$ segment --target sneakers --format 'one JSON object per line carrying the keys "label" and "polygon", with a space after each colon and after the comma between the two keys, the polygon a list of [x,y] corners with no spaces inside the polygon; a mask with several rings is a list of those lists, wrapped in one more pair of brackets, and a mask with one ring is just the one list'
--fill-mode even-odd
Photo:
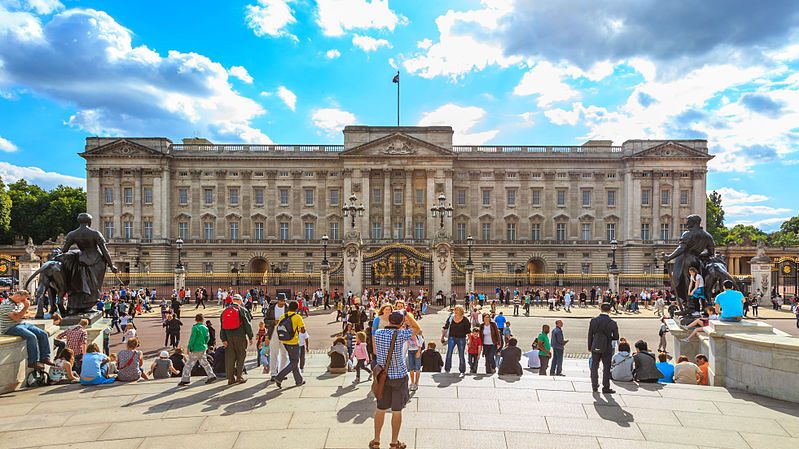
{"label": "sneakers", "polygon": [[273,378],[276,385],[278,389],[282,389],[282,381],[278,380],[275,378]]}
{"label": "sneakers", "polygon": [[178,383],[178,386],[181,387],[187,386],[191,383],[188,381],[182,381]]}
{"label": "sneakers", "polygon": [[216,377],[211,377],[213,378],[208,378],[205,383],[208,384],[210,384],[215,382],[219,379]]}
{"label": "sneakers", "polygon": [[411,384],[409,389],[411,390],[409,391],[417,391],[418,389],[418,385],[416,384]]}
{"label": "sneakers", "polygon": [[602,392],[604,394],[612,394],[616,393],[616,391],[612,389],[603,389]]}

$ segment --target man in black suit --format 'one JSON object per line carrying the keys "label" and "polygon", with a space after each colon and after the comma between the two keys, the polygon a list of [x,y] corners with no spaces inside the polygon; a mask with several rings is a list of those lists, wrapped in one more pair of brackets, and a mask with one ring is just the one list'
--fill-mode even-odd
{"label": "man in black suit", "polygon": [[603,366],[603,386],[602,393],[609,394],[616,393],[610,388],[611,366],[611,359],[613,355],[613,348],[612,341],[619,341],[618,325],[609,315],[611,308],[610,303],[602,303],[601,308],[601,314],[596,317],[591,319],[588,334],[588,349],[591,354],[591,379],[593,392],[597,392],[599,384],[598,379],[598,372],[600,360]]}

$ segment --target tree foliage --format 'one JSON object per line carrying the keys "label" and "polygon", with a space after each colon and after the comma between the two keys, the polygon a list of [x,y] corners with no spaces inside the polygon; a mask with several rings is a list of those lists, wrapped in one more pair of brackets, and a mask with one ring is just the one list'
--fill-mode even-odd
{"label": "tree foliage", "polygon": [[735,245],[752,246],[756,245],[757,241],[761,239],[767,240],[767,234],[763,231],[751,225],[746,225],[738,224],[728,230],[723,243],[729,245]]}
{"label": "tree foliage", "polygon": [[707,196],[706,219],[706,229],[713,237],[715,242],[722,243],[725,241],[728,231],[724,224],[724,211],[722,207],[722,197],[718,192],[714,191]]}
{"label": "tree foliage", "polygon": [[55,239],[60,233],[65,233],[77,227],[77,215],[86,210],[86,195],[82,188],[59,186],[53,190],[47,191],[36,185],[30,184],[23,179],[9,185],[7,192],[11,202],[10,213],[10,227],[2,232],[2,240],[6,243],[13,243],[16,237],[26,238],[31,237],[38,244],[48,239]]}
{"label": "tree foliage", "polygon": [[9,231],[11,223],[11,217],[12,201],[1,178],[0,179],[0,235],[5,235]]}

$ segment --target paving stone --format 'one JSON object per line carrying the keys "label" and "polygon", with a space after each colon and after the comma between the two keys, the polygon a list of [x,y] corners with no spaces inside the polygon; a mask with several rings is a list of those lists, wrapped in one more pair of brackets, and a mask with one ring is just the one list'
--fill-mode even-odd
{"label": "paving stone", "polygon": [[128,439],[107,440],[92,442],[85,442],[61,445],[63,444],[59,444],[48,446],[42,446],[38,449],[137,449],[144,439],[142,438],[132,438]]}
{"label": "paving stone", "polygon": [[317,398],[277,399],[267,400],[263,406],[250,411],[254,414],[258,413],[283,412],[289,409],[295,412],[318,411],[336,411],[339,398]]}
{"label": "paving stone", "polygon": [[468,412],[499,413],[499,408],[498,401],[487,399],[462,399],[426,398],[420,398],[418,401],[418,411],[436,412],[437,411]]}
{"label": "paving stone", "polygon": [[[658,385],[660,384],[640,385],[629,382],[614,382],[612,386],[620,395],[630,395],[656,397],[661,397],[660,390],[663,388]],[[590,392],[592,391],[592,386],[590,382],[573,382],[575,391]]]}
{"label": "paving stone", "polygon": [[484,449],[488,448],[495,449],[506,449],[505,438],[503,432],[493,431],[472,431],[444,432],[434,429],[417,429],[416,438],[416,449]]}
{"label": "paving stone", "polygon": [[[369,426],[368,432],[362,426],[341,425],[330,428],[324,448],[337,449],[366,448],[373,437],[373,427]],[[414,428],[406,427],[404,421],[398,439],[407,445],[408,449],[414,449],[416,446],[416,436],[417,430]],[[391,431],[390,416],[387,414],[385,423],[381,431],[381,447],[388,448],[391,440]]]}
{"label": "paving stone", "polygon": [[624,421],[640,423],[652,423],[661,424],[680,425],[680,422],[672,411],[667,409],[653,409],[599,405],[585,404],[583,406],[588,419],[602,419],[612,421]]}
{"label": "paving stone", "polygon": [[535,390],[531,389],[494,388],[457,387],[457,397],[462,399],[515,400],[538,401],[538,397]]}
{"label": "paving stone", "polygon": [[508,382],[506,379],[500,378],[495,379],[495,384],[496,388],[522,390],[520,389],[541,390],[566,391],[575,391],[571,382],[561,382],[550,378],[538,379],[523,378],[516,382]]}
{"label": "paving stone", "polygon": [[722,429],[734,432],[743,431],[754,433],[760,433],[784,436],[791,436],[776,420],[764,418],[757,418],[746,416],[732,416],[686,412],[680,412],[676,414],[683,427],[688,427]]}
{"label": "paving stone", "polygon": [[704,428],[700,431],[687,433],[684,427],[642,423],[638,425],[647,440],[660,442],[675,443],[676,438],[683,438],[697,445],[701,445],[722,448],[749,449],[748,445],[738,433],[722,430],[717,430],[710,428]]}
{"label": "paving stone", "polygon": [[460,428],[464,430],[485,430],[508,431],[522,431],[548,433],[548,429],[546,421],[544,417],[527,416],[523,419],[509,419],[508,415],[487,413],[476,410],[468,412],[460,413]]}
{"label": "paving stone", "polygon": [[59,445],[75,443],[90,442],[97,440],[100,435],[109,427],[108,423],[92,425],[61,427],[56,431],[33,431],[19,432],[13,431],[0,433],[0,448],[19,448],[36,447],[46,445]]}
{"label": "paving stone", "polygon": [[541,402],[558,402],[580,404],[609,403],[613,405],[624,405],[623,399],[616,395],[603,395],[590,392],[571,392],[549,391],[537,391],[538,397]]}
{"label": "paving stone", "polygon": [[[328,429],[305,429],[301,431],[293,430],[273,430],[241,432],[238,437],[235,443],[235,448],[247,449],[258,448],[280,448],[303,449],[320,449],[325,448],[325,443],[328,433]],[[352,447],[366,447],[357,444]]]}
{"label": "paving stone", "polygon": [[795,419],[779,418],[777,420],[780,425],[793,437],[799,437],[799,418]]}
{"label": "paving stone", "polygon": [[535,433],[505,432],[506,445],[508,449],[600,449],[596,437],[574,436],[570,436],[565,438],[561,435],[555,435],[543,433]]}
{"label": "paving stone", "polygon": [[459,413],[449,412],[430,412],[408,411],[403,411],[403,427],[433,429],[461,429]]}
{"label": "paving stone", "polygon": [[196,434],[206,417],[192,417],[188,418],[158,419],[134,421],[119,421],[112,423],[99,439],[108,439],[141,438],[166,435],[184,436],[185,435]]}
{"label": "paving stone", "polygon": [[548,417],[546,419],[550,433],[555,434],[621,438],[626,439],[644,439],[635,422],[619,422],[591,419],[559,417]]}
{"label": "paving stone", "polygon": [[27,413],[32,414],[58,413],[67,410],[115,409],[123,406],[129,403],[135,397],[132,395],[125,396],[98,398],[91,398],[91,397],[71,399],[64,399],[55,401],[45,400],[41,402]]}
{"label": "paving stone", "polygon": [[0,432],[15,430],[19,431],[43,428],[60,427],[72,416],[66,412],[61,414],[49,414],[37,416],[19,415],[5,415],[0,418]]}
{"label": "paving stone", "polygon": [[693,388],[689,389],[685,388],[665,388],[660,391],[660,395],[665,398],[700,400],[719,402],[733,402],[744,403],[749,402],[757,396],[740,392],[733,392],[725,390],[705,390],[697,388]]}
{"label": "paving stone", "polygon": [[414,397],[421,398],[457,398],[459,389],[464,388],[470,388],[468,387],[462,387],[440,388],[432,386],[426,386],[420,385],[417,391],[411,393]]}
{"label": "paving stone", "polygon": [[237,431],[239,432],[257,430],[280,429],[287,429],[292,416],[291,412],[277,412],[273,413],[249,414],[235,415],[235,417],[225,416],[207,416],[199,428],[199,432],[224,432]]}
{"label": "paving stone", "polygon": [[[337,386],[333,387],[329,386],[309,386],[305,385],[299,392],[298,397],[307,398],[338,397],[352,397],[361,398],[367,395],[370,391],[370,387],[364,386],[358,387],[354,385],[342,386]],[[290,389],[285,392],[288,393],[294,389]]]}
{"label": "paving stone", "polygon": [[745,432],[740,433],[752,449],[796,449],[799,445],[799,438],[784,437],[771,435],[753,433]]}
{"label": "paving stone", "polygon": [[669,399],[665,398],[657,399],[647,397],[627,395],[622,398],[626,405],[631,407],[669,409],[677,411],[683,411],[709,413],[719,413],[719,409],[715,406],[713,402],[682,399]]}
{"label": "paving stone", "polygon": [[[162,449],[166,448],[173,449],[229,449],[233,447],[240,435],[236,432],[226,432],[222,433],[208,433],[189,435],[184,435],[180,437],[164,436],[147,437],[142,442],[138,449]],[[259,447],[263,445],[263,441],[257,446],[253,445],[243,447]]]}
{"label": "paving stone", "polygon": [[658,442],[646,441],[630,440],[600,437],[598,438],[601,449],[698,449],[697,446],[686,444],[682,442]]}
{"label": "paving stone", "polygon": [[97,410],[93,409],[83,410],[79,413],[73,413],[64,425],[70,426],[75,425],[95,424],[106,421],[111,417],[116,421],[127,421],[147,419],[157,419],[163,417],[165,412],[170,407],[167,403],[154,408],[146,407],[122,407],[114,410],[102,409]]}
{"label": "paving stone", "polygon": [[715,402],[715,406],[723,415],[738,416],[745,416],[789,420],[796,419],[799,414],[799,406],[792,409],[785,409],[770,407],[752,403],[741,403]]}
{"label": "paving stone", "polygon": [[564,403],[554,402],[522,401],[504,401],[499,401],[500,411],[503,414],[521,415],[575,417],[586,417],[585,413],[581,404]]}

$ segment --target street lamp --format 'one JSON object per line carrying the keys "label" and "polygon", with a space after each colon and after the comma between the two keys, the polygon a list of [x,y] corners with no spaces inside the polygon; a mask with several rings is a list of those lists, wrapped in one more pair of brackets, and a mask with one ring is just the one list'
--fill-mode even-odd
{"label": "street lamp", "polygon": [[356,204],[357,198],[355,194],[352,194],[349,198],[349,204],[345,204],[342,208],[344,217],[351,216],[351,225],[354,230],[355,227],[355,220],[356,216],[363,216],[365,208],[362,204],[358,205]]}
{"label": "street lamp", "polygon": [[176,265],[177,270],[178,269],[183,269],[183,266],[181,256],[183,244],[184,243],[182,239],[178,238],[175,242],[176,247],[178,251],[178,261]]}
{"label": "street lamp", "polygon": [[329,239],[328,235],[323,235],[321,239],[322,240],[323,248],[323,257],[322,264],[324,268],[328,265],[327,254],[327,247]]}
{"label": "street lamp", "polygon": [[431,208],[432,216],[433,218],[440,217],[440,228],[444,228],[444,218],[452,216],[453,209],[451,205],[446,205],[446,197],[443,193],[438,196],[439,204]]}
{"label": "street lamp", "polygon": [[610,243],[612,253],[612,257],[611,270],[615,270],[617,269],[616,258],[616,251],[618,247],[618,243],[617,240],[613,239]]}
{"label": "street lamp", "polygon": [[467,240],[468,254],[467,265],[473,265],[472,256],[472,249],[474,242],[474,238],[470,235],[469,235],[466,240]]}

